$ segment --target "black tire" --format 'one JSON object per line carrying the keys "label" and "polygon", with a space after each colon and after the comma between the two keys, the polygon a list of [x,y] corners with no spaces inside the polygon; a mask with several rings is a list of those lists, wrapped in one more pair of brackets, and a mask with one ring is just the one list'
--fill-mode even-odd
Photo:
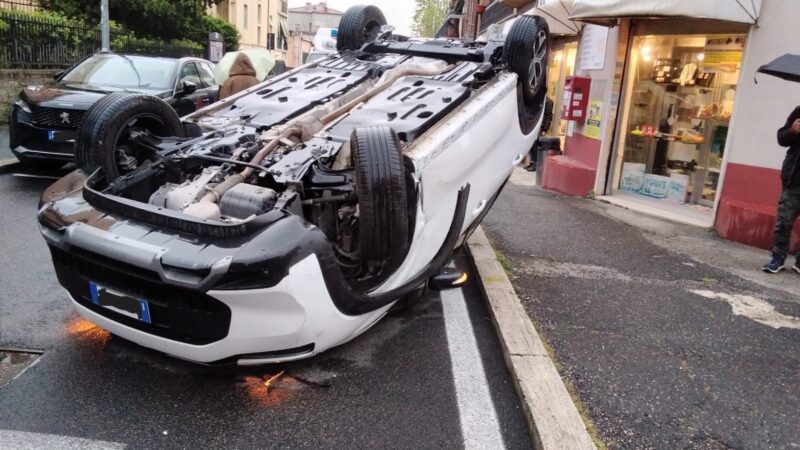
{"label": "black tire", "polygon": [[396,268],[405,258],[409,245],[409,224],[405,169],[402,158],[400,145],[397,135],[391,128],[383,126],[356,128],[351,135],[351,146],[359,213],[358,232],[359,246],[362,259],[369,265],[381,265],[384,272]]}
{"label": "black tire", "polygon": [[143,94],[119,92],[105,96],[90,107],[77,134],[75,154],[76,165],[89,174],[99,167],[104,170],[107,181],[112,181],[130,170],[130,164],[122,168],[119,160],[124,155],[120,153],[119,148],[130,148],[124,144],[134,130],[146,130],[159,136],[171,136],[184,137],[184,131],[177,113],[165,102],[159,98]]}
{"label": "black tire", "polygon": [[513,24],[506,38],[504,46],[504,54],[510,70],[517,74],[521,85],[525,100],[538,101],[543,101],[547,90],[547,68],[550,50],[549,29],[546,20],[538,16],[523,15]]}
{"label": "black tire", "polygon": [[363,45],[376,39],[382,26],[388,24],[381,10],[375,6],[369,5],[357,5],[348,8],[340,20],[337,36],[337,49],[339,52],[343,51],[360,49]]}

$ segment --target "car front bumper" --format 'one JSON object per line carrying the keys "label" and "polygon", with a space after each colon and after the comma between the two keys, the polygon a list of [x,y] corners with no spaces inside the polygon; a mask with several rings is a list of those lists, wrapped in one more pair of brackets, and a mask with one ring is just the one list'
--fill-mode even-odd
{"label": "car front bumper", "polygon": [[46,160],[67,162],[73,160],[74,156],[75,140],[78,133],[73,129],[52,129],[40,126],[32,122],[32,115],[25,112],[15,105],[12,109],[10,116],[10,149],[21,160]]}
{"label": "car front bumper", "polygon": [[86,301],[68,290],[75,306],[84,317],[111,333],[138,344],[179,358],[206,364],[235,363],[241,365],[250,365],[282,362],[307,358],[355,338],[383,317],[390,305],[360,316],[348,316],[340,312],[333,303],[323,280],[319,262],[312,254],[289,269],[289,274],[273,287],[260,289],[221,291],[210,291],[206,294],[230,308],[230,319],[226,335],[221,339],[207,344],[199,345],[162,337],[115,320],[113,312],[104,313],[88,306]]}

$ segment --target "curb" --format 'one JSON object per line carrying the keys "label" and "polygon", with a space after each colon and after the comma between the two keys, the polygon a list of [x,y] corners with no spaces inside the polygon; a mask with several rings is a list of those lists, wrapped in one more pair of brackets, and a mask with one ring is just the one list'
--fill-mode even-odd
{"label": "curb", "polygon": [[523,407],[530,431],[537,449],[596,449],[580,415],[543,343],[502,267],[496,258],[495,252],[482,229],[478,227],[468,241],[469,254],[477,270],[501,345],[504,357]]}

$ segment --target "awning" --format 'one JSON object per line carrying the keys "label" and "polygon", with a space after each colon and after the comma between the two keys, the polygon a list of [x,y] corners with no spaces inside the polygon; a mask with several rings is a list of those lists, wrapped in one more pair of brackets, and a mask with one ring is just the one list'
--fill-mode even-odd
{"label": "awning", "polygon": [[550,33],[556,35],[575,35],[581,30],[581,25],[570,19],[569,16],[573,6],[574,0],[538,0],[537,6],[524,14],[543,16],[547,21],[550,29]]}
{"label": "awning", "polygon": [[290,36],[289,32],[289,28],[287,24],[287,20],[281,17],[280,22],[280,30],[284,37],[284,39],[286,39]]}
{"label": "awning", "polygon": [[619,18],[630,17],[681,17],[709,19],[752,24],[756,23],[761,8],[762,0],[572,0],[573,4],[569,15],[570,19],[596,23],[602,23]]}

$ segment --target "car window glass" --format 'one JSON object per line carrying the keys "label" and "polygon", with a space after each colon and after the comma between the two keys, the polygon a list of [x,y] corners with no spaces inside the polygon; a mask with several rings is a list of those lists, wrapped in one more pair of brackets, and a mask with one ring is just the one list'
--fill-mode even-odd
{"label": "car window glass", "polygon": [[198,65],[199,70],[201,79],[203,83],[203,87],[209,87],[214,86],[217,84],[214,78],[213,72],[211,68],[208,64],[200,62]]}
{"label": "car window glass", "polygon": [[199,87],[201,83],[200,80],[200,76],[196,67],[194,63],[188,62],[183,65],[179,74],[178,87],[180,88],[184,82],[189,82],[193,83]]}
{"label": "car window glass", "polygon": [[176,60],[128,55],[108,54],[97,54],[83,61],[63,76],[61,81],[70,84],[77,84],[89,86],[152,89],[165,90],[170,88],[169,83],[173,76],[176,64]]}

